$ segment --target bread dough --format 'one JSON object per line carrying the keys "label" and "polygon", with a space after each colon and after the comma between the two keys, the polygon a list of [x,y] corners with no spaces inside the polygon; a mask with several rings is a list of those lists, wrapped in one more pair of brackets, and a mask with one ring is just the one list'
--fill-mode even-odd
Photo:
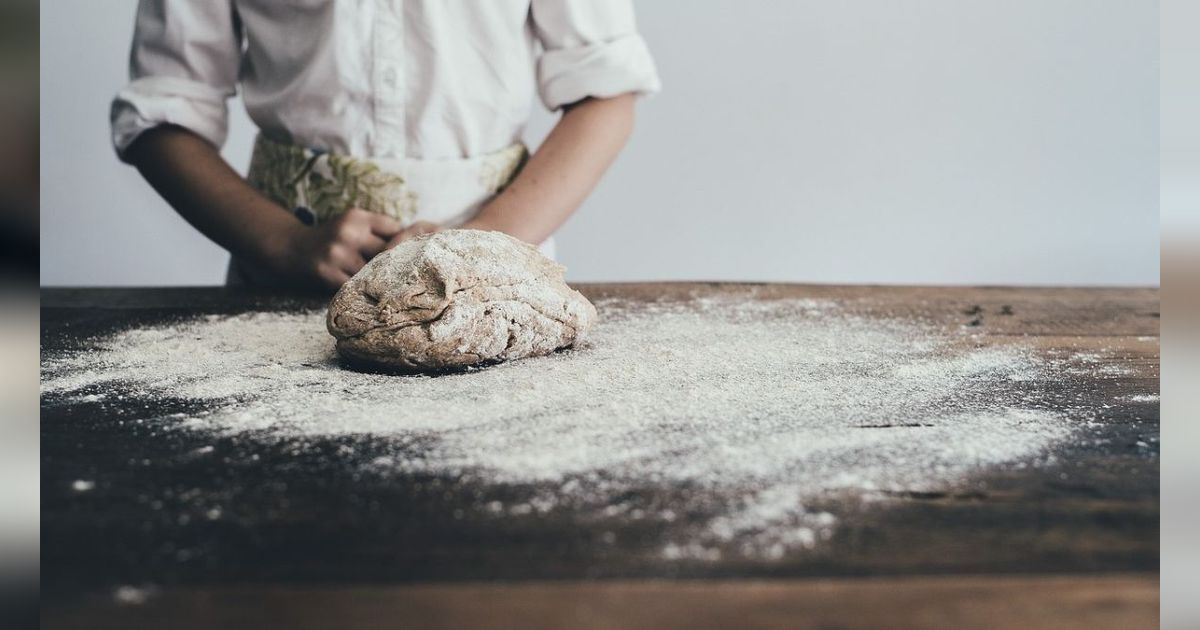
{"label": "bread dough", "polygon": [[584,296],[568,287],[563,278],[564,268],[541,254],[536,248],[502,233],[458,229],[413,238],[373,258],[337,292],[328,309],[327,328],[337,340],[337,352],[353,363],[402,371],[431,371],[548,354],[579,342],[595,321],[596,309]]}

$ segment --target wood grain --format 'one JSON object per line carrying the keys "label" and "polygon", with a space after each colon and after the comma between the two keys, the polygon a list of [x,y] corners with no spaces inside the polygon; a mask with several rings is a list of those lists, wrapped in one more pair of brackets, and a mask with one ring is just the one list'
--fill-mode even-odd
{"label": "wood grain", "polygon": [[1158,579],[1152,575],[1107,576],[979,576],[700,582],[634,581],[579,583],[462,584],[342,587],[224,587],[172,589],[139,605],[125,606],[98,616],[87,606],[45,614],[42,627],[48,630],[166,628],[177,630],[221,628],[519,628],[527,630],[633,630],[790,628],[800,630],[906,629],[1087,630],[1155,628],[1158,624]]}
{"label": "wood grain", "polygon": [[[637,522],[618,524],[618,545],[600,542],[614,523],[583,524],[562,515],[496,524],[453,519],[454,507],[470,504],[473,488],[440,481],[384,482],[357,479],[335,453],[345,445],[366,459],[379,447],[368,440],[319,442],[305,447],[195,438],[154,428],[151,419],[190,409],[185,402],[130,399],[98,405],[42,401],[42,572],[46,627],[580,627],[796,627],[800,628],[917,627],[1150,627],[1156,624],[1158,551],[1158,402],[1128,397],[1159,392],[1159,301],[1154,289],[874,287],[736,283],[638,283],[579,285],[592,300],[684,301],[716,296],[750,300],[801,298],[835,300],[843,312],[916,321],[962,334],[963,343],[981,346],[1019,344],[1052,358],[1094,353],[1101,368],[1062,379],[1044,403],[1086,405],[1099,411],[1084,440],[1062,446],[1056,465],[983,473],[955,492],[895,494],[884,509],[858,509],[851,505],[812,505],[843,515],[836,536],[815,551],[770,562],[731,558],[720,561],[664,564],[652,546],[659,533]],[[208,288],[168,289],[44,289],[41,346],[49,353],[77,347],[92,334],[206,314],[323,307],[327,297]],[[197,488],[226,497],[228,519],[178,525],[185,494]],[[121,584],[150,584],[159,593],[143,606],[118,606],[110,595]],[[72,479],[97,479],[97,490],[82,498],[69,489]],[[213,446],[225,458],[180,458],[200,446]]]}

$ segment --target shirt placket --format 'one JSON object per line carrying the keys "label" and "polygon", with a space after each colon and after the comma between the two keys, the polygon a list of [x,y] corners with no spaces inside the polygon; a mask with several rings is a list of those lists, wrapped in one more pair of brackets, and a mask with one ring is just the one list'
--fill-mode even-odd
{"label": "shirt placket", "polygon": [[406,92],[403,49],[404,43],[404,0],[391,0],[382,2],[375,26],[372,51],[373,84],[375,124],[374,152],[380,157],[398,157],[406,154],[405,113],[405,96]]}

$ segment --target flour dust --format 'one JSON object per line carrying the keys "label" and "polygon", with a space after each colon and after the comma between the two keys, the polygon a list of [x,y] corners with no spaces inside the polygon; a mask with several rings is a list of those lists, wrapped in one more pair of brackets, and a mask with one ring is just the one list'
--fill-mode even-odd
{"label": "flour dust", "polygon": [[[492,501],[477,506],[481,517],[504,518],[567,509],[580,518],[645,519],[671,523],[690,514],[687,535],[661,541],[661,555],[667,559],[716,559],[728,554],[770,559],[817,546],[836,531],[840,516],[811,506],[831,497],[879,498],[893,492],[944,491],[964,483],[970,475],[999,467],[1035,465],[1072,431],[1075,420],[1039,404],[1036,383],[1047,378],[1045,364],[1021,347],[980,347],[966,334],[906,321],[860,317],[828,301],[709,299],[652,304],[600,301],[600,322],[583,347],[545,357],[441,376],[396,376],[348,371],[338,363],[321,312],[266,313],[220,316],[122,331],[43,362],[43,393],[88,399],[127,395],[204,401],[208,411],[171,420],[172,429],[265,440],[364,435],[395,442],[396,452],[364,463],[363,473],[389,475],[434,474],[492,485],[527,484],[541,488],[532,499],[510,504]],[[638,502],[639,493],[661,497]]]}

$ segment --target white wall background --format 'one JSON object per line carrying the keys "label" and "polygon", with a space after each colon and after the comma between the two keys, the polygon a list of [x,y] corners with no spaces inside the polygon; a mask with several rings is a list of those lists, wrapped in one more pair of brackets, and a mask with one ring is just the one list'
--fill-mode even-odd
{"label": "white wall background", "polygon": [[[1188,250],[1175,252],[1177,256],[1200,250],[1200,116],[1200,81],[1196,80],[1200,73],[1200,39],[1196,35],[1196,25],[1200,24],[1200,4],[1194,0],[1168,0],[1163,3],[1160,26],[1162,63],[1160,68],[1161,94],[1160,149],[1161,183],[1160,194],[1163,237]],[[1195,605],[1200,613],[1200,600]]]}
{"label": "white wall background", "polygon": [[[1135,0],[891,0],[752,2],[700,0],[684,3],[642,1],[638,6],[641,28],[656,56],[666,91],[641,105],[636,137],[595,194],[559,234],[560,256],[573,280],[730,279],[864,283],[1149,285],[1158,283],[1158,3]],[[222,281],[226,255],[179,219],[108,147],[108,100],[124,82],[135,0],[56,0],[42,4],[42,283],[48,285],[210,284]],[[247,164],[254,129],[237,103],[226,157],[240,169]],[[536,144],[553,120],[541,114],[531,123],[530,140]]]}

